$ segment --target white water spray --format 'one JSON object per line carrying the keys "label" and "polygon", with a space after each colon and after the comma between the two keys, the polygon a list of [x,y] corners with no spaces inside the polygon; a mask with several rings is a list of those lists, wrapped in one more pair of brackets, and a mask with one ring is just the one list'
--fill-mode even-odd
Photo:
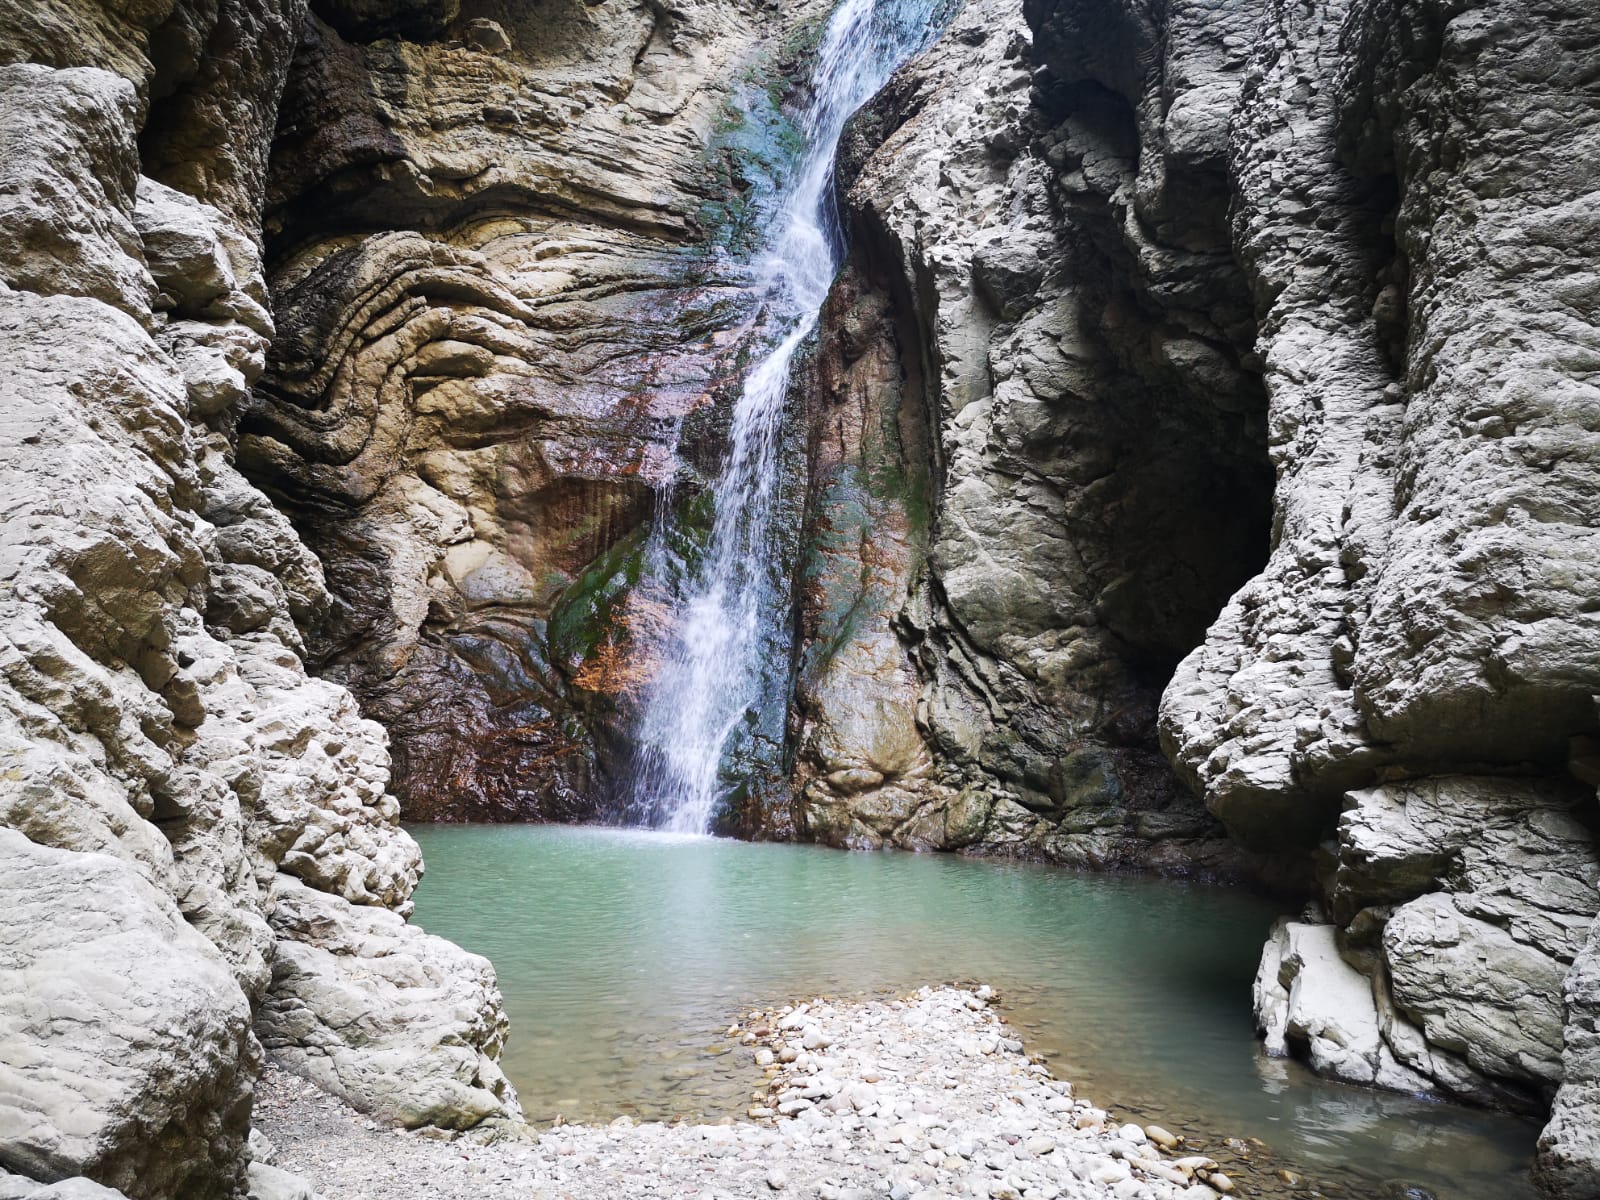
{"label": "white water spray", "polygon": [[839,266],[840,233],[832,199],[833,166],[844,124],[930,36],[936,0],[842,0],[829,22],[817,52],[808,107],[799,124],[805,147],[797,172],[782,194],[755,270],[776,340],[747,378],[733,413],[728,457],[714,488],[715,514],[710,544],[698,571],[687,583],[659,672],[646,698],[636,758],[633,809],[647,824],[679,833],[708,833],[721,796],[718,770],[730,738],[760,697],[762,629],[788,618],[769,580],[778,492],[783,409],[792,358],[813,330]]}

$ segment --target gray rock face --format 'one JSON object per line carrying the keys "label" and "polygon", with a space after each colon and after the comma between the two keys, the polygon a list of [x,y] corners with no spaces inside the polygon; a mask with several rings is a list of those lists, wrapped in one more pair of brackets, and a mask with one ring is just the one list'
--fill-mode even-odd
{"label": "gray rock face", "polygon": [[9,829],[0,829],[0,897],[7,915],[0,950],[0,1165],[49,1182],[85,1173],[132,1196],[209,1197],[234,1189],[249,1121],[250,1081],[261,1057],[251,1032],[249,1004],[210,942],[182,919],[172,895],[149,882],[134,865],[109,856],[46,848]]}
{"label": "gray rock face", "polygon": [[[1131,865],[1236,875],[1260,869],[1174,780],[1153,743],[1159,684],[1264,549],[1267,469],[1259,456],[1260,400],[1225,339],[1249,318],[1236,268],[1215,253],[1116,241],[1135,183],[1136,143],[1105,114],[1052,129],[1029,95],[1036,62],[1017,3],[969,3],[934,49],[900,75],[858,123],[844,150],[857,267],[827,315],[822,340],[839,339],[845,362],[824,362],[814,407],[813,541],[828,568],[812,578],[799,708],[803,783],[798,822],[816,838],[842,844],[966,848],[1102,866]],[[861,590],[849,553],[830,547],[858,506],[866,505],[860,559],[894,569]],[[1141,290],[1188,288],[1184,311],[1151,321]]]}
{"label": "gray rock face", "polygon": [[[1592,307],[1569,299],[1589,287],[1596,251],[1584,233],[1596,182],[1567,155],[1600,139],[1600,109],[1581,81],[1600,37],[1592,5],[1367,3],[1172,5],[1159,12],[1118,0],[1038,0],[1027,7],[1040,60],[1039,99],[1069,132],[1111,93],[1123,101],[1140,162],[1121,236],[1134,244],[1216,248],[1240,271],[1249,309],[1227,338],[1266,393],[1266,446],[1276,473],[1270,554],[1263,569],[1235,593],[1176,671],[1160,702],[1160,739],[1175,767],[1240,842],[1270,853],[1324,847],[1319,887],[1331,921],[1314,956],[1293,953],[1280,930],[1264,961],[1258,1019],[1281,1034],[1291,983],[1311,1014],[1298,1036],[1319,1068],[1359,1078],[1388,1056],[1451,1094],[1539,1109],[1583,1054],[1597,998],[1577,963],[1597,905],[1592,754],[1600,624],[1590,609],[1597,550],[1589,362],[1598,336]],[[1545,1142],[1550,1185],[1591,1196],[1579,1109],[1590,1101],[1583,1081],[1567,1088]],[[1371,982],[1372,1006],[1356,1067],[1317,1042],[1320,1004],[1353,989],[1351,969]],[[1147,292],[1169,314],[1184,292]]]}
{"label": "gray rock face", "polygon": [[276,1060],[362,1110],[414,1127],[468,1128],[488,1118],[516,1115],[516,1094],[495,1063],[508,1028],[489,961],[408,924],[393,911],[370,905],[359,906],[280,875],[274,886],[273,926],[279,937],[271,987],[257,1021],[260,1037]]}
{"label": "gray rock face", "polygon": [[1550,1120],[1541,1134],[1536,1176],[1547,1191],[1559,1196],[1590,1197],[1597,1194],[1596,1178],[1600,1178],[1600,1123],[1595,1119],[1600,1110],[1600,1021],[1596,1021],[1594,998],[1600,991],[1600,929],[1592,928],[1588,940],[1564,980],[1564,996],[1568,1017],[1564,1032],[1562,1082],[1554,1099]]}
{"label": "gray rock face", "polygon": [[[281,941],[275,891],[286,883],[327,899],[326,921],[351,920],[359,904],[400,927],[421,868],[416,846],[398,827],[383,733],[339,686],[306,675],[302,632],[329,607],[322,569],[278,510],[233,468],[236,417],[273,336],[257,238],[267,128],[287,64],[282,35],[301,18],[297,5],[178,6],[193,43],[148,41],[174,6],[45,5],[38,25],[9,21],[0,36],[0,419],[0,884],[0,1157],[4,1195],[219,1198],[245,1195],[252,1083],[263,1062],[251,1012],[268,1001]],[[430,960],[441,987],[483,1007],[446,1051],[424,1037],[390,1043],[387,1077],[420,1080],[438,1070],[429,1056],[494,1053],[504,1019],[486,965],[433,946]],[[505,1086],[464,1113],[437,1102],[429,1113],[458,1126],[482,1115],[517,1116],[516,1096]],[[351,982],[341,1004],[359,1003],[382,1021],[387,997]],[[251,71],[228,76],[229,54],[254,54]],[[224,25],[229,49],[200,60]],[[403,1112],[376,1096],[372,1110],[397,1121]]]}
{"label": "gray rock face", "polygon": [[1347,953],[1378,980],[1383,999],[1421,1028],[1421,1038],[1408,1028],[1390,1042],[1396,1054],[1451,1092],[1487,1101],[1540,1108],[1562,1078],[1563,978],[1579,955],[1594,917],[1600,864],[1585,817],[1592,798],[1583,787],[1498,778],[1446,777],[1351,792],[1338,829],[1339,856],[1327,892]]}
{"label": "gray rock face", "polygon": [[[1239,845],[1283,866],[1314,860],[1329,925],[1281,929],[1265,957],[1258,1017],[1274,1036],[1339,1077],[1540,1110],[1590,1045],[1596,997],[1577,962],[1596,909],[1594,578],[1597,556],[1590,363],[1599,336],[1592,305],[1594,177],[1566,156],[1600,138],[1600,111],[1580,80],[1600,38],[1592,5],[1493,3],[1465,11],[1424,3],[1137,4],[1120,0],[1028,0],[1031,48],[1004,7],[969,4],[939,47],[901,75],[858,128],[846,164],[859,261],[829,319],[845,361],[823,361],[817,388],[820,444],[870,462],[884,443],[849,434],[863,394],[877,397],[902,435],[886,452],[906,477],[928,473],[931,511],[920,541],[877,511],[870,586],[829,546],[851,511],[834,475],[813,482],[818,578],[799,697],[802,815],[814,836],[847,844],[1001,848],[1079,861],[1259,868],[1162,787],[1161,765],[1142,756],[1155,728],[1175,770]],[[1547,1136],[1548,1178],[1572,1189],[1594,1151],[1579,1131],[1594,1072],[1582,1066]],[[874,762],[875,744],[897,728],[915,732],[901,778]],[[822,617],[849,611],[841,636]]]}

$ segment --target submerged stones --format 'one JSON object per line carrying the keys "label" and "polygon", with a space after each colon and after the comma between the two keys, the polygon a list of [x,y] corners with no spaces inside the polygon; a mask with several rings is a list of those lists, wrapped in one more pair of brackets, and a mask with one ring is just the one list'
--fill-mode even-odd
{"label": "submerged stones", "polygon": [[[771,1103],[751,1108],[753,1124],[703,1125],[617,1122],[605,1127],[559,1126],[542,1134],[537,1144],[478,1145],[464,1138],[449,1145],[366,1132],[347,1115],[325,1116],[308,1103],[280,1104],[284,1083],[273,1081],[270,1130],[283,1162],[318,1179],[327,1200],[394,1200],[421,1190],[445,1200],[470,1196],[493,1200],[547,1189],[556,1194],[631,1197],[676,1192],[725,1200],[775,1193],[838,1198],[957,1196],[985,1200],[1001,1197],[1133,1198],[1204,1197],[1233,1191],[1237,1183],[1205,1156],[1168,1157],[1144,1128],[1081,1121],[1092,1108],[1027,1058],[992,1009],[969,990],[926,988],[901,1000],[848,1004],[819,1000],[771,1015],[772,1028],[754,1054],[775,1045],[800,1051],[769,1083]],[[963,1053],[962,1047],[988,1041],[999,1047],[989,1055]],[[812,1033],[829,1044],[816,1052],[800,1049]]]}

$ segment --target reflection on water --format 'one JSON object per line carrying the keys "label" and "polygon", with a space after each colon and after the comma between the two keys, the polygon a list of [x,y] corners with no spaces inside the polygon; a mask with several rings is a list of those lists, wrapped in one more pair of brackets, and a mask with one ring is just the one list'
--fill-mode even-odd
{"label": "reflection on water", "polygon": [[539,826],[414,827],[429,868],[416,900],[418,923],[494,960],[514,1031],[503,1062],[534,1119],[607,1119],[622,1112],[653,1118],[725,1116],[743,1112],[757,1078],[745,1053],[732,1053],[721,1032],[743,1008],[822,994],[856,995],[905,990],[929,981],[985,980],[1001,989],[1006,1013],[1057,1072],[1102,1106],[1179,1130],[1261,1138],[1278,1157],[1324,1181],[1362,1179],[1351,1195],[1389,1195],[1388,1180],[1426,1186],[1444,1200],[1497,1200],[1534,1195],[1525,1175],[1536,1130],[1510,1118],[1320,1082],[1294,1063],[1266,1058],[1251,1033],[1248,990],[1274,905],[1239,892],[1163,880],[1087,875],[1042,866],[903,854],[852,854],[807,847],[674,837],[637,831]]}

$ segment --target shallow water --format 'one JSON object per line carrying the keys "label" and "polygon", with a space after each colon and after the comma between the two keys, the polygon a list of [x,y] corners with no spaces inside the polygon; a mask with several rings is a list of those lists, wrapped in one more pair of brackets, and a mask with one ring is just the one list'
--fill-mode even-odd
{"label": "shallow water", "polygon": [[824,994],[849,996],[908,990],[924,983],[982,980],[999,987],[1006,1016],[1079,1092],[1122,1115],[1189,1133],[1262,1139],[1277,1162],[1302,1172],[1333,1196],[1403,1196],[1402,1184],[1426,1187],[1442,1200],[1502,1200],[1535,1195],[1525,1175],[1537,1129],[1516,1119],[1321,1082],[1296,1065],[1264,1056],[1250,1026],[1250,982],[1275,904],[1240,892],[1166,880],[1083,874],[1045,866],[906,854],[867,854],[608,829],[538,826],[413,826],[429,867],[417,897],[417,923],[494,960],[514,1030],[503,1061],[533,1119],[711,1118],[741,1115],[761,1081],[747,1053],[722,1035],[743,1009]]}

